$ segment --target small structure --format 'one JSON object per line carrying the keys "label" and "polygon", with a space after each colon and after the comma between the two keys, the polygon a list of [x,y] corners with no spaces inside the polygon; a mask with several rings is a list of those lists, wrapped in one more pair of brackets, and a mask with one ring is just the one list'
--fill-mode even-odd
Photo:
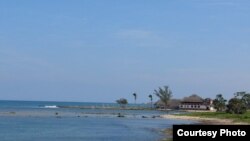
{"label": "small structure", "polygon": [[199,96],[195,94],[192,95],[184,98],[179,106],[179,109],[190,110],[213,110],[213,105],[212,107],[213,101],[209,98],[204,99]]}

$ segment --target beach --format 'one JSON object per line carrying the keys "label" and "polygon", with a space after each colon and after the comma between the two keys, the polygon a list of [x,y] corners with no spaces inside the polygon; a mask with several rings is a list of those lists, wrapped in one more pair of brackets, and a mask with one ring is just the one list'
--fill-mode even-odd
{"label": "beach", "polygon": [[[192,121],[191,124],[208,125],[249,125],[249,123],[243,122],[235,122],[234,120],[230,119],[224,119],[214,118],[210,118],[195,116],[191,116],[176,114],[164,114],[160,116],[160,117],[167,120],[172,119],[183,121],[184,120]],[[166,138],[161,141],[172,141],[172,137],[173,133],[172,128],[166,128],[164,131],[165,135],[166,133],[167,138]],[[193,112],[191,111],[190,111],[188,112]]]}
{"label": "beach", "polygon": [[218,125],[245,125],[249,123],[239,122],[234,122],[234,121],[230,119],[226,119],[212,118],[197,117],[193,116],[178,115],[170,114],[165,114],[160,116],[165,119],[185,120],[195,121],[201,124]]}

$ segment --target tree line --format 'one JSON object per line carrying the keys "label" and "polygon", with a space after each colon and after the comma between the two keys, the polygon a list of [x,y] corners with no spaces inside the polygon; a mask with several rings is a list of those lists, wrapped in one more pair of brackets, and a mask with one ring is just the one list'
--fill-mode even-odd
{"label": "tree line", "polygon": [[214,108],[219,112],[225,112],[235,114],[243,114],[248,110],[246,109],[250,109],[250,93],[244,92],[237,92],[233,95],[235,96],[229,100],[227,104],[227,101],[223,96],[222,94],[218,94],[214,100],[213,105],[214,103]]}
{"label": "tree line", "polygon": [[[168,104],[168,103],[172,96],[172,92],[169,88],[168,86],[164,86],[163,88],[159,87],[158,90],[154,90],[154,94],[164,103],[166,109]],[[120,105],[120,106],[124,108],[128,103],[127,99],[123,98],[121,98],[115,101]],[[154,95],[150,94],[148,96],[150,100],[150,103],[152,109],[153,107],[153,96]],[[132,94],[134,98],[135,103],[134,101],[135,105],[136,104],[137,96],[137,94],[135,93]]]}
{"label": "tree line", "polygon": [[[225,112],[233,114],[242,114],[246,112],[248,108],[249,110],[250,108],[250,93],[244,92],[245,91],[241,92],[237,92],[235,93],[233,98],[229,99],[228,101],[224,98],[222,94],[217,94],[215,99],[213,101],[214,108],[215,108],[217,112]],[[154,93],[154,95],[158,97],[163,104],[164,102],[164,108],[166,109],[172,96],[172,92],[170,88],[167,86],[162,86],[164,87],[160,87],[156,90],[155,88]],[[127,99],[123,98],[121,98],[116,101],[121,107],[125,107],[126,103],[127,105],[128,103]],[[148,95],[148,96],[150,100],[151,108],[153,108],[153,96],[152,94]],[[136,105],[137,95],[137,94],[133,92],[134,102]]]}

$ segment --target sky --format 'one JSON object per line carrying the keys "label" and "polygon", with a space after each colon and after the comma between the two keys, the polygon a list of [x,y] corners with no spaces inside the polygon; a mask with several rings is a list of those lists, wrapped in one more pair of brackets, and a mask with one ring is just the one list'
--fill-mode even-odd
{"label": "sky", "polygon": [[[237,91],[245,91],[250,92],[250,16],[250,1],[246,0],[121,0],[29,0],[22,1],[17,0],[0,0],[0,99],[5,100],[77,101],[84,102],[113,102],[120,98],[127,98],[130,103],[134,102],[132,93],[138,93],[137,103],[149,102],[148,94],[154,94],[154,89],[168,85],[173,93],[173,98],[181,98],[193,94],[197,94],[203,97],[215,98],[216,94],[222,93],[228,99]],[[154,101],[158,98],[153,95]]]}

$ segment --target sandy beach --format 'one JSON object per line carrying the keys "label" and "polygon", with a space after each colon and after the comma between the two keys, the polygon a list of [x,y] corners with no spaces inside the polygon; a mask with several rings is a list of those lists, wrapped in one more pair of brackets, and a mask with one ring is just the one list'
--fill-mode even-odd
{"label": "sandy beach", "polygon": [[239,122],[234,122],[233,120],[227,119],[210,118],[197,117],[191,116],[189,116],[176,115],[170,114],[164,114],[166,115],[161,115],[162,118],[168,119],[183,120],[191,120],[200,122],[201,124],[205,124],[220,125],[246,125],[249,123]]}

